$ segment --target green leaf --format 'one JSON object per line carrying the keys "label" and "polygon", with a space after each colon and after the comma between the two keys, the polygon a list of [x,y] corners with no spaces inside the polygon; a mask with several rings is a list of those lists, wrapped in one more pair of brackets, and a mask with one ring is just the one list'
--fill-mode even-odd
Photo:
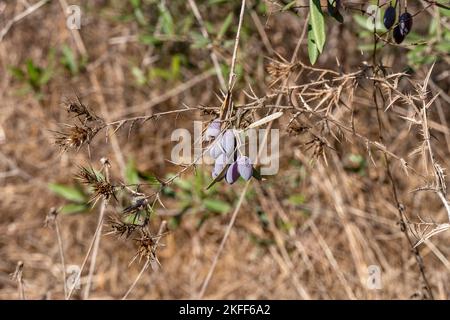
{"label": "green leaf", "polygon": [[125,175],[126,183],[128,184],[132,184],[134,185],[139,183],[139,175],[134,162],[133,160],[129,160],[126,166],[125,171]]}
{"label": "green leaf", "polygon": [[78,65],[76,61],[75,57],[71,48],[66,45],[64,45],[62,49],[62,53],[63,55],[62,59],[61,59],[64,66],[73,74],[77,74],[78,72]]}
{"label": "green leaf", "polygon": [[214,199],[205,199],[204,202],[205,208],[211,211],[218,213],[224,214],[228,212],[231,208],[231,206],[227,203],[223,201]]}
{"label": "green leaf", "polygon": [[141,4],[141,1],[139,0],[130,0],[130,2],[134,9],[135,8],[139,8]]}
{"label": "green leaf", "polygon": [[139,67],[135,66],[133,66],[131,70],[132,75],[134,76],[137,83],[137,84],[142,85],[146,84],[147,80],[144,73]]}
{"label": "green leaf", "polygon": [[288,198],[288,202],[293,205],[299,205],[304,204],[305,200],[305,199],[304,195],[300,194],[294,194],[296,195],[292,195]]}
{"label": "green leaf", "polygon": [[310,21],[317,49],[318,49],[319,53],[322,53],[325,43],[326,38],[325,25],[325,21],[323,13],[321,7],[320,0],[310,0]]}
{"label": "green leaf", "polygon": [[66,215],[84,212],[89,210],[90,207],[86,204],[82,204],[70,203],[72,204],[68,204],[62,207],[61,212],[62,214],[66,214]]}
{"label": "green leaf", "polygon": [[9,70],[12,75],[18,80],[23,80],[25,78],[25,74],[24,74],[23,70],[18,67],[9,67]]}
{"label": "green leaf", "polygon": [[48,186],[51,191],[64,198],[71,201],[81,203],[86,201],[87,200],[85,195],[81,190],[77,188],[64,185],[60,184],[52,183]]}
{"label": "green leaf", "polygon": [[162,42],[161,40],[154,36],[150,34],[139,35],[139,42],[146,45],[154,45],[156,46],[161,44]]}
{"label": "green leaf", "polygon": [[163,32],[168,35],[173,35],[175,32],[174,22],[172,17],[167,7],[163,5],[159,5],[161,23]]}
{"label": "green leaf", "polygon": [[139,24],[143,26],[147,25],[147,22],[141,9],[139,8],[135,8],[134,11],[134,15],[136,19],[136,20]]}
{"label": "green leaf", "polygon": [[233,12],[230,12],[224,21],[217,35],[218,39],[220,39],[224,36],[231,24],[233,20]]}
{"label": "green leaf", "polygon": [[314,34],[313,33],[311,24],[309,24],[308,27],[308,54],[310,62],[313,66],[315,64],[320,54],[315,42]]}
{"label": "green leaf", "polygon": [[187,180],[180,178],[176,178],[173,183],[182,189],[186,191],[192,191],[193,186],[191,182]]}

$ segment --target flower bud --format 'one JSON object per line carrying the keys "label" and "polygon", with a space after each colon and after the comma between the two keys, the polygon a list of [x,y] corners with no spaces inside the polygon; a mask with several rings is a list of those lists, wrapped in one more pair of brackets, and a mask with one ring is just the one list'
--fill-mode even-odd
{"label": "flower bud", "polygon": [[216,138],[220,133],[220,126],[221,128],[220,120],[216,119],[217,120],[212,121],[210,125],[208,127],[205,134],[206,141],[210,141],[212,137],[213,138]]}
{"label": "flower bud", "polygon": [[212,172],[212,177],[215,178],[221,173],[224,168],[226,164],[226,156],[223,154],[222,154],[218,156],[215,162],[214,168]]}
{"label": "flower bud", "polygon": [[233,162],[229,167],[226,174],[225,179],[228,182],[226,183],[232,184],[237,181],[237,180],[239,177],[238,166],[237,162]]}
{"label": "flower bud", "polygon": [[235,137],[233,131],[234,130],[228,129],[230,130],[226,130],[220,141],[220,143],[223,149],[227,155],[231,155],[234,151],[235,147]]}
{"label": "flower bud", "polygon": [[238,164],[238,171],[241,177],[245,179],[245,180],[249,180],[252,176],[253,172],[253,168],[249,158],[245,156],[241,156],[237,159],[236,163]]}

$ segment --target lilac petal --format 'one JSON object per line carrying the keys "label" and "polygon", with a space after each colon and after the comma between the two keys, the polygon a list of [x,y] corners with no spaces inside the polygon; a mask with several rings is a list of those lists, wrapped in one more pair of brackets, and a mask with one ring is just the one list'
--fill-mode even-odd
{"label": "lilac petal", "polygon": [[221,172],[225,166],[226,162],[226,158],[224,154],[222,154],[218,156],[215,162],[214,168],[212,172],[213,179],[214,178],[216,178]]}
{"label": "lilac petal", "polygon": [[227,170],[226,176],[225,178],[227,182],[227,183],[232,184],[237,181],[237,180],[239,177],[238,167],[237,162],[235,162],[231,164]]}
{"label": "lilac petal", "polygon": [[220,120],[216,119],[217,120],[213,120],[210,124],[209,127],[212,128],[220,130],[221,125]]}
{"label": "lilac petal", "polygon": [[209,152],[211,157],[214,159],[217,159],[223,152],[218,143],[214,143],[210,148]]}
{"label": "lilac petal", "polygon": [[220,129],[208,128],[206,131],[205,135],[205,139],[206,141],[210,141],[212,138],[216,138],[219,134],[220,133]]}
{"label": "lilac petal", "polygon": [[227,130],[224,134],[220,141],[221,145],[225,151],[225,152],[227,155],[231,155],[234,151],[235,147],[235,137],[233,131],[234,130]]}
{"label": "lilac petal", "polygon": [[241,177],[245,179],[245,180],[249,180],[252,176],[253,172],[253,168],[249,158],[245,156],[240,156],[237,160],[238,167],[238,171]]}
{"label": "lilac petal", "polygon": [[216,138],[220,133],[221,122],[217,119],[213,121],[212,121],[208,127],[205,134],[207,142],[211,140],[211,138]]}

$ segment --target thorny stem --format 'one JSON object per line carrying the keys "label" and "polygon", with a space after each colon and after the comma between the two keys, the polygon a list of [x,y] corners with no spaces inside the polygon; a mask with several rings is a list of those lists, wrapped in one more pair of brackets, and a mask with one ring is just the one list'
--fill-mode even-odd
{"label": "thorny stem", "polygon": [[[386,168],[387,175],[391,183],[393,196],[398,212],[400,223],[400,228],[408,242],[411,249],[415,257],[423,281],[425,285],[425,288],[430,298],[434,300],[434,297],[428,279],[426,275],[422,257],[417,247],[415,247],[406,227],[406,223],[404,217],[404,205],[400,203],[396,183],[392,174],[390,166],[390,162],[386,152],[383,152]],[[380,143],[383,143],[382,126],[379,103],[377,97],[377,91],[379,92],[384,102],[384,97],[382,92],[378,85],[378,82],[374,80],[373,83],[374,87],[373,92],[373,99],[375,103],[378,127],[378,131]],[[372,58],[373,68],[375,75],[379,70],[376,68],[377,64],[376,62],[377,46],[378,39],[376,35],[376,26],[374,26],[373,35],[374,33],[374,48]],[[378,0],[377,3],[378,7],[380,1]]]}
{"label": "thorny stem", "polygon": [[[211,279],[221,254],[224,248],[233,227],[238,214],[243,203],[244,198],[249,186],[250,186],[251,180],[248,180],[242,192],[232,216],[226,230],[216,254],[211,265],[207,275],[203,283],[200,291],[198,295],[198,299],[202,299],[204,295]],[[309,16],[308,14],[303,30],[296,47],[292,56],[291,62],[294,62],[301,44],[306,33],[307,24]],[[268,138],[268,134],[273,123],[272,120],[268,125],[265,134],[264,138],[261,145],[265,144]],[[281,93],[279,93],[277,101],[275,107],[279,105],[281,101]],[[307,299],[309,296],[306,292],[302,292],[302,296]],[[255,162],[257,162],[262,153],[263,149],[261,149]],[[284,81],[284,85],[285,87],[288,81],[288,76]],[[243,16],[241,13],[241,18]]]}
{"label": "thorny stem", "polygon": [[232,60],[229,77],[228,89],[231,90],[233,86],[233,82],[235,78],[236,74],[235,73],[235,66],[237,58],[237,53],[239,45],[240,33],[242,26],[243,18],[245,10],[245,0],[242,0],[240,15],[239,20],[238,27],[236,35],[234,47]]}
{"label": "thorny stem", "polygon": [[[200,29],[204,38],[210,40],[210,37],[207,30],[203,19],[194,0],[188,0],[190,6],[200,26]],[[217,56],[214,51],[212,46],[211,45],[210,56],[217,74],[218,79],[221,86],[222,90],[226,91],[226,86],[225,82],[220,66]]]}
{"label": "thorny stem", "polygon": [[[122,298],[122,300],[126,300],[129,295],[136,285],[146,270],[147,270],[151,263],[151,258],[149,257],[148,256],[147,260],[136,278],[130,287]],[[164,219],[161,224],[159,229],[157,238],[156,239],[155,245],[159,245],[158,244],[161,238],[160,236],[164,233],[167,223]]]}
{"label": "thorny stem", "polygon": [[[103,198],[99,216],[98,220],[98,224],[99,232],[95,234],[95,239],[89,272],[84,293],[84,298],[86,301],[89,297],[92,280],[94,274],[97,256],[100,243],[102,227],[103,227],[104,213],[109,199]],[[107,159],[104,164],[106,181],[110,182],[109,181],[109,172]]]}
{"label": "thorny stem", "polygon": [[[426,94],[426,87],[431,76],[431,72],[434,66],[434,64],[430,69],[424,84],[422,88],[422,118],[422,129],[425,141],[427,145],[428,152],[433,169],[434,174],[436,179],[436,191],[445,208],[450,222],[450,207],[445,194],[445,180],[443,183],[441,180],[441,173],[437,171],[438,166],[435,159],[431,144],[430,134],[428,126],[427,111],[428,106],[425,100]],[[433,99],[429,102],[432,103]]]}

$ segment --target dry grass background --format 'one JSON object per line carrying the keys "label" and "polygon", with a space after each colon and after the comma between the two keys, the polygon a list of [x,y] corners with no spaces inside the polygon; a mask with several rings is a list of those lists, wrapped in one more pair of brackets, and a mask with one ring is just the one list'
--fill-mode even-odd
{"label": "dry grass background", "polygon": [[[68,45],[75,53],[80,45],[66,26],[61,1],[54,0],[44,5],[13,25],[0,44],[0,299],[19,298],[18,285],[10,276],[19,261],[23,262],[24,293],[27,299],[64,299],[62,269],[55,229],[42,226],[50,208],[61,206],[65,202],[48,190],[49,181],[73,185],[78,165],[90,163],[87,151],[60,153],[50,132],[69,119],[60,102],[76,93],[98,114],[109,120],[179,109],[184,105],[218,107],[219,82],[213,72],[209,49],[193,49],[188,41],[167,39],[157,46],[141,44],[135,37],[142,29],[135,20],[118,20],[117,16],[133,11],[128,1],[83,1],[83,23],[80,33],[89,57],[86,70],[72,76],[59,62],[62,45]],[[252,182],[204,297],[222,299],[389,299],[428,298],[417,261],[402,231],[382,151],[372,150],[373,163],[363,141],[351,135],[341,141],[332,141],[334,150],[326,150],[327,164],[320,158],[311,163],[312,151],[304,148],[305,137],[287,132],[288,117],[283,117],[278,125],[281,129],[280,155],[281,167],[279,174],[261,182]],[[183,217],[181,224],[160,241],[166,245],[157,252],[162,268],[158,271],[147,270],[128,297],[139,299],[169,299],[196,298],[220,244],[232,213],[212,215],[198,228],[198,220],[207,210],[200,204]],[[237,64],[242,66],[234,95],[236,104],[248,102],[242,92],[250,83],[257,96],[277,92],[267,84],[272,80],[267,71],[268,57],[279,60],[275,52],[289,60],[301,35],[307,12],[300,9],[298,14],[273,11],[268,17],[260,14],[250,0],[245,15]],[[91,163],[98,168],[100,157],[107,156],[111,162],[111,175],[120,177],[122,164],[132,157],[139,169],[162,177],[179,169],[166,161],[170,156],[172,130],[181,127],[192,129],[192,119],[211,119],[199,110],[136,124],[130,136],[127,129],[117,132],[117,149],[112,139],[106,144],[102,134],[91,145]],[[104,235],[101,240],[90,298],[121,299],[138,274],[144,262],[128,265],[137,248],[135,243]],[[406,175],[395,158],[390,164],[400,200],[409,222],[430,221],[447,223],[447,214],[437,195],[431,192],[410,192],[424,185],[424,180],[413,174]],[[444,56],[436,63],[431,77],[433,93],[442,92],[428,114],[435,156],[444,169],[450,167],[449,92],[449,58]],[[359,70],[365,60],[370,63],[371,53],[358,51],[359,37],[349,11],[344,25],[330,24],[326,49],[316,66],[338,71],[336,57],[347,74]],[[381,112],[384,142],[389,151],[402,158],[430,181],[432,173],[420,156],[409,156],[424,140],[419,129],[398,116],[408,107],[399,103],[396,112]],[[450,298],[450,238],[448,230],[432,238],[418,248],[435,299]],[[66,264],[81,265],[96,227],[99,212],[96,207],[90,213],[58,216]],[[234,41],[240,1],[207,6],[205,1],[197,1],[203,19],[218,28],[231,10],[235,12],[232,27],[213,49],[220,63],[229,66],[233,49],[223,41]],[[40,99],[33,93],[19,94],[23,84],[12,76],[9,66],[23,66],[27,57],[43,68],[50,63],[49,52],[53,47],[56,53],[54,74],[48,84],[42,87]],[[378,127],[371,82],[356,89],[353,105],[358,133],[378,142]],[[144,85],[138,85],[131,71],[133,64],[144,68],[169,68],[171,56],[181,52],[190,60],[181,69],[179,78],[169,80],[155,79]],[[402,72],[407,64],[406,49],[387,45],[379,54],[390,73]],[[37,1],[0,1],[0,28]],[[200,31],[187,1],[166,1],[175,22],[191,14],[194,30]],[[157,231],[161,220],[181,209],[177,199],[162,198],[167,208],[158,208],[151,224],[153,232]],[[232,186],[221,184],[217,196],[234,207],[245,185],[238,183]],[[383,289],[367,290],[368,265],[379,265],[382,270]],[[414,30],[425,30],[436,12],[430,7],[414,21]],[[144,12],[153,25],[158,20],[157,4],[164,1],[148,1]],[[365,157],[367,165],[362,175],[352,170],[351,154]],[[423,82],[432,65],[424,64],[411,75],[411,79]],[[306,72],[290,79],[289,85],[307,84],[312,76]],[[349,124],[351,113],[343,108],[333,111],[336,119]],[[305,39],[300,48],[298,59],[308,65]],[[306,201],[296,206],[288,200],[293,195],[301,195]],[[408,1],[413,12],[424,7],[421,1]],[[400,83],[399,90],[410,90],[407,84]],[[190,170],[182,179],[190,179],[194,173]],[[72,298],[80,298],[82,293],[77,291]],[[269,3],[269,8],[280,8]]]}

